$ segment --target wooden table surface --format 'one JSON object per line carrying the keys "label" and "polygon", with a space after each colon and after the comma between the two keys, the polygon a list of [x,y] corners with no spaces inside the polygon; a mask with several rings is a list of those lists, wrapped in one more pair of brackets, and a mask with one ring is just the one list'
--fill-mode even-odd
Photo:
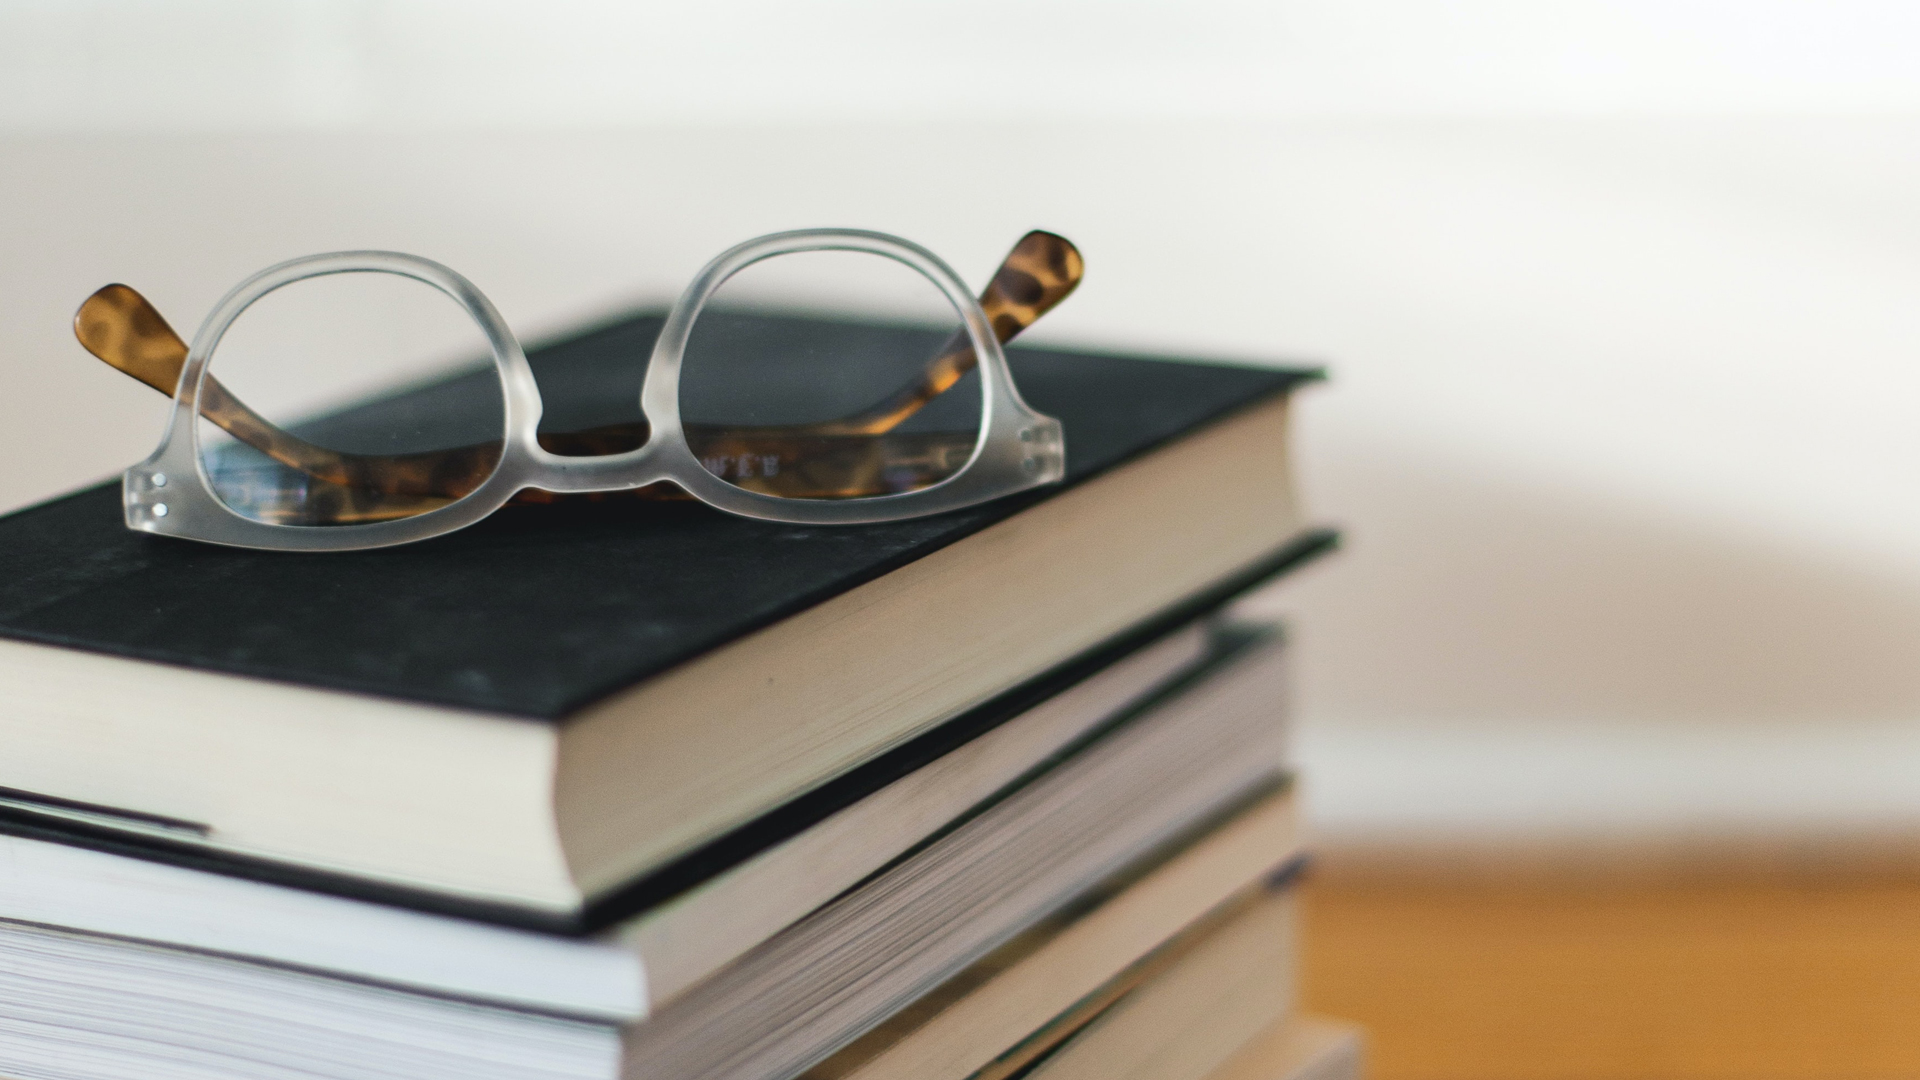
{"label": "wooden table surface", "polygon": [[1650,875],[1593,876],[1403,873],[1341,874],[1337,864],[1305,885],[1304,995],[1308,1009],[1358,1021],[1369,1030],[1368,1075],[1376,1080],[1774,1080],[1920,1077],[1920,877],[1724,875],[1698,881]]}

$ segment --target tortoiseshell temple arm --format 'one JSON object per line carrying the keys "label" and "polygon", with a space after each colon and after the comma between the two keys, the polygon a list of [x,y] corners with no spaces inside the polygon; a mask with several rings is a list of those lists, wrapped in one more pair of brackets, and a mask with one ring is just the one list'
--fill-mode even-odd
{"label": "tortoiseshell temple arm", "polygon": [[[933,480],[949,474],[972,449],[971,433],[892,434],[893,429],[959,381],[977,362],[964,332],[930,361],[918,379],[853,416],[818,424],[747,428],[686,426],[689,447],[702,459],[757,460],[768,464],[756,477],[734,481],[749,489],[790,498],[842,498],[883,493],[914,485],[911,473]],[[326,449],[279,428],[249,408],[209,374],[202,383],[200,411],[207,420],[280,464],[337,488],[352,505],[332,508],[328,521],[376,521],[410,516],[451,502],[473,491],[493,471],[501,451],[495,443],[404,455],[360,455]],[[189,349],[148,301],[129,286],[113,283],[86,299],[75,316],[75,337],[95,357],[170,397],[176,389]],[[1085,268],[1073,244],[1054,234],[1034,230],[1013,248],[980,299],[998,340],[1005,344],[1072,292]],[[643,421],[568,433],[540,433],[540,444],[551,453],[581,457],[632,450],[645,442],[648,429]],[[677,488],[658,484],[631,494],[651,498],[682,498]],[[514,502],[547,503],[560,498],[547,492],[525,491]]]}

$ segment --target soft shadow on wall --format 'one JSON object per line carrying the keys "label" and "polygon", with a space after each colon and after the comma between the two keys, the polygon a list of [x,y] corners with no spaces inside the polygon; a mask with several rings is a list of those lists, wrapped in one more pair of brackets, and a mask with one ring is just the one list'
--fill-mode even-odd
{"label": "soft shadow on wall", "polygon": [[1302,654],[1302,754],[1320,834],[1337,866],[1376,860],[1460,868],[1461,861],[1544,861],[1560,870],[1651,869],[1674,862],[1709,871],[1716,861],[1806,868],[1910,865],[1920,846],[1920,803],[1911,786],[1920,755],[1920,584],[1902,575],[1650,511],[1647,507],[1449,467],[1443,456],[1394,456],[1348,446],[1322,449],[1315,487],[1338,498],[1352,528],[1344,564],[1326,565],[1266,601],[1293,614]]}

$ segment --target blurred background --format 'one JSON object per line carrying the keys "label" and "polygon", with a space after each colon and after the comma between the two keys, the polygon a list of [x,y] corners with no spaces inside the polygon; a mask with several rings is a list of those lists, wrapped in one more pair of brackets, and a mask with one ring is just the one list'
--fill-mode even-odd
{"label": "blurred background", "polygon": [[157,396],[83,355],[68,331],[76,303],[105,281],[133,283],[187,333],[227,287],[265,264],[312,251],[372,246],[413,251],[460,268],[531,342],[639,302],[667,300],[712,253],[759,231],[851,224],[918,239],[976,282],[1032,226],[1072,236],[1089,258],[1087,285],[1031,335],[1036,340],[1250,362],[1328,364],[1334,380],[1303,397],[1298,457],[1313,514],[1348,530],[1346,551],[1263,601],[1291,618],[1299,650],[1299,746],[1323,868],[1309,953],[1309,1000],[1374,1024],[1379,1077],[1920,1076],[1920,1069],[1920,571],[1920,6],[1870,2],[1566,0],[1025,0],[510,4],[421,0],[0,0],[0,509],[21,506],[111,475],[152,449],[164,414]]}

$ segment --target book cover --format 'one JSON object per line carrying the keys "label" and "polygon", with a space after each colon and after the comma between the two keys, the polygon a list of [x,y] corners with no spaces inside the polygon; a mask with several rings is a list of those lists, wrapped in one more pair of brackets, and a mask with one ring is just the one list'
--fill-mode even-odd
{"label": "book cover", "polygon": [[[1010,348],[1007,353],[1022,395],[1035,407],[1064,421],[1069,471],[1063,484],[931,518],[853,527],[809,527],[738,519],[696,504],[613,500],[505,509],[479,525],[433,541],[370,552],[299,554],[228,549],[131,533],[122,526],[117,483],[104,485],[0,518],[0,637],[422,703],[551,720],[939,549],[1231,412],[1287,392],[1319,372],[1177,362],[1036,348]],[[637,392],[659,317],[643,314],[529,353],[548,406],[542,429],[566,430],[638,417]],[[462,400],[462,380],[452,379],[364,409],[369,418],[394,407],[419,412]],[[885,329],[830,323],[834,336],[853,340]]]}

